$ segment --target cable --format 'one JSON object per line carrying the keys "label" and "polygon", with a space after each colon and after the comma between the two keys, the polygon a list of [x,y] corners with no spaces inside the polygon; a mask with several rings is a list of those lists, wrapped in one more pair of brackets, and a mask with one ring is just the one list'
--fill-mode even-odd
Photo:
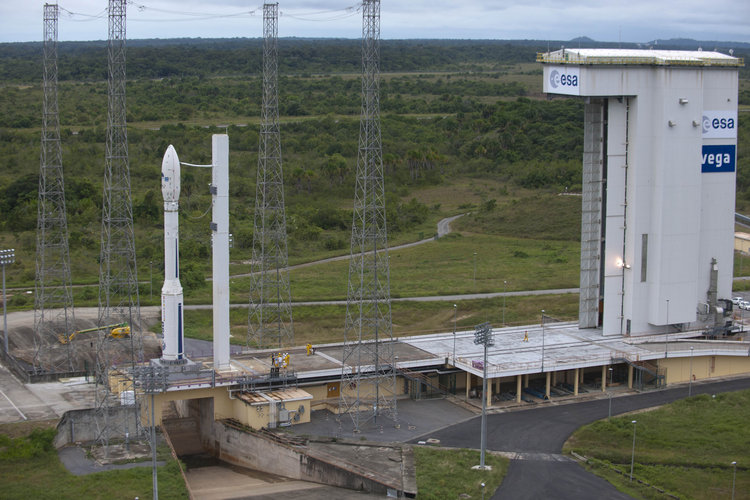
{"label": "cable", "polygon": [[[350,6],[343,9],[328,11],[322,11],[310,13],[304,13],[296,15],[283,12],[281,12],[281,15],[298,20],[314,22],[328,22],[347,18],[355,15],[362,9],[356,5],[354,6]],[[321,14],[335,13],[333,12],[340,12],[340,14],[330,17],[322,19],[314,19],[304,16],[311,16]]]}
{"label": "cable", "polygon": [[78,16],[88,18],[86,19],[71,19],[72,21],[77,22],[87,22],[105,18],[107,14],[107,10],[106,8],[99,13],[94,15],[73,12],[63,7],[58,5],[58,8],[66,13],[71,17]]}
{"label": "cable", "polygon": [[[152,7],[130,0],[127,3],[137,8],[140,13],[148,11],[184,16],[180,18],[168,19],[164,18],[158,19],[147,19],[129,18],[129,21],[162,23],[169,22],[202,21],[226,18],[255,17],[262,9],[262,5],[252,10],[225,14],[218,14],[182,11],[174,11]],[[316,11],[298,14],[280,12],[280,14],[293,19],[312,22],[329,22],[344,19],[355,15],[361,11],[361,4],[357,4],[341,9]],[[107,18],[107,8],[96,14],[87,14],[71,11],[59,5],[58,8],[68,14],[70,18],[81,17],[86,19],[70,19],[75,22],[87,22]],[[328,17],[315,19],[311,16],[327,15],[325,14],[336,14]]]}

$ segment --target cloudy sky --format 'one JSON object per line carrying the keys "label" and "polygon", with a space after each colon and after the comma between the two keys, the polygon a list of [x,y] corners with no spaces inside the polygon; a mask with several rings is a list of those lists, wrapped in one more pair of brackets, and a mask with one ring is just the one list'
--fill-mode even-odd
{"label": "cloudy sky", "polygon": [[[654,39],[679,37],[709,40],[750,42],[750,0],[514,0],[382,0],[381,5],[381,38],[464,38],[567,40],[579,36],[587,36],[599,41],[647,42]],[[254,4],[239,0],[131,0],[127,7],[127,35],[128,39],[188,37],[262,37],[262,3]],[[279,36],[359,38],[361,19],[356,0],[280,0]],[[107,38],[106,0],[60,0],[59,40],[99,40]],[[0,42],[38,41],[42,39],[43,0],[0,0]]]}

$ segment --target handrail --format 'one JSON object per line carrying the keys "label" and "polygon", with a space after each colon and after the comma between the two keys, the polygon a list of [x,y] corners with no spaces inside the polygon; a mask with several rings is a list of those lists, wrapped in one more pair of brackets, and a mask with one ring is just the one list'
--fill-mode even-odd
{"label": "handrail", "polygon": [[562,53],[557,52],[553,53],[537,53],[535,62],[546,63],[568,64],[585,65],[646,65],[669,66],[695,66],[744,67],[744,59],[740,58],[724,59],[718,60],[682,57],[663,59],[656,56],[649,56],[645,55],[642,57],[633,56],[627,57],[605,56],[581,56],[573,52],[568,52]]}

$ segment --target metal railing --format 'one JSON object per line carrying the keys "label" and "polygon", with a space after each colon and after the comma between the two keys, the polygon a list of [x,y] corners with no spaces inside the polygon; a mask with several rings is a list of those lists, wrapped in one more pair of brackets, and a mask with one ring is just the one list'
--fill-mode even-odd
{"label": "metal railing", "polygon": [[585,65],[646,65],[669,66],[708,66],[731,67],[744,67],[744,58],[720,59],[699,58],[687,57],[676,57],[664,58],[656,56],[649,56],[645,55],[641,57],[591,56],[582,56],[574,52],[537,53],[536,61],[542,63],[570,64]]}

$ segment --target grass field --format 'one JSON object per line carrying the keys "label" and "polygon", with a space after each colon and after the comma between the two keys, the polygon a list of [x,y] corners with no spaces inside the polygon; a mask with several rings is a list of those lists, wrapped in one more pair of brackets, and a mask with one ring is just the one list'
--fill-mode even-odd
{"label": "grass field", "polygon": [[[0,426],[0,493],[0,497],[9,500],[43,499],[58,500],[77,499],[152,498],[152,467],[142,467],[102,472],[81,476],[74,476],[63,466],[52,443],[55,433],[54,421],[36,426],[22,425],[18,427],[14,424]],[[187,499],[188,495],[177,462],[166,455],[167,464],[158,468],[158,484],[160,499]]]}
{"label": "grass field", "polygon": [[[750,499],[750,429],[747,425],[747,409],[750,405],[750,390],[712,396],[702,395],[678,401],[655,410],[599,421],[581,428],[568,441],[564,447],[565,452],[573,451],[596,460],[589,466],[592,471],[610,481],[619,489],[637,498],[667,498],[657,490],[629,481],[633,434],[632,420],[637,420],[634,477],[664,490],[680,498],[705,499],[730,498],[733,472],[732,462],[737,461],[736,490],[734,499]],[[619,475],[614,468],[624,473]]]}
{"label": "grass field", "polygon": [[[452,331],[454,314],[453,302],[447,301],[431,302],[396,302],[392,303],[393,337],[399,337]],[[318,344],[344,341],[344,324],[346,309],[344,305],[326,305],[322,306],[297,306],[293,308],[294,321],[295,345],[303,345],[309,342]],[[541,309],[545,309],[547,315],[562,320],[573,320],[577,317],[578,305],[578,294],[507,297],[505,305],[505,325],[533,324],[540,321]],[[503,310],[503,298],[458,301],[456,319],[458,331],[472,329],[475,325],[487,321],[497,327],[502,326]],[[186,337],[212,340],[212,310],[188,310],[184,312]],[[248,311],[244,308],[230,309],[231,343],[242,345],[246,343]]]}
{"label": "grass field", "polygon": [[509,459],[490,454],[486,454],[484,462],[492,467],[492,471],[484,471],[472,470],[471,467],[480,463],[480,452],[475,450],[455,449],[448,450],[425,447],[414,447],[416,466],[418,496],[420,500],[437,500],[463,498],[483,498],[481,483],[485,484],[484,497],[490,499],[502,481],[508,469]]}

